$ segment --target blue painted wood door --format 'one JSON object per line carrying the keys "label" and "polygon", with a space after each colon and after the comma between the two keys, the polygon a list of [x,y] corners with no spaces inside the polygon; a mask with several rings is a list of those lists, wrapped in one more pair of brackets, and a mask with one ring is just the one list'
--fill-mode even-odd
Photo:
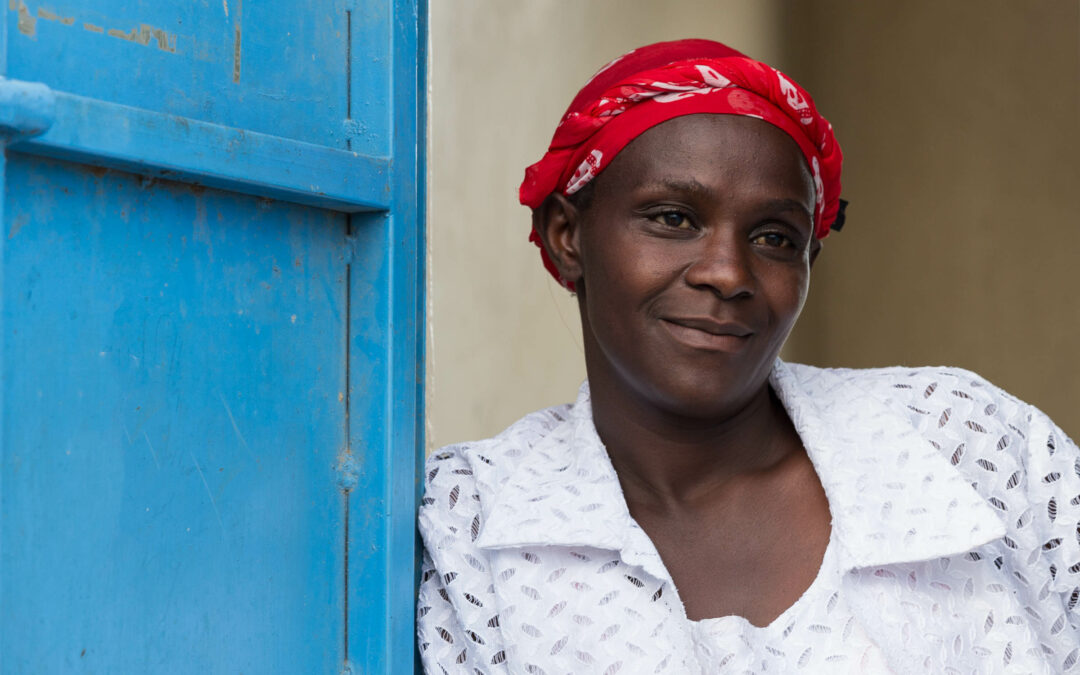
{"label": "blue painted wood door", "polygon": [[422,338],[421,111],[424,6],[420,0],[320,0],[304,3],[12,0],[0,25],[0,180],[0,304],[0,673],[387,673],[413,670],[414,506],[421,446]]}

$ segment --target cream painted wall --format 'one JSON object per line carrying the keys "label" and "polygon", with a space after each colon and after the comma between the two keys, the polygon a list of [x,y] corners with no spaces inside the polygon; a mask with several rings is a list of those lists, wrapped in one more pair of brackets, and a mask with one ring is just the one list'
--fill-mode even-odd
{"label": "cream painted wall", "polygon": [[780,0],[728,0],[665,2],[650,0],[539,0],[511,2],[504,0],[433,0],[430,4],[430,110],[428,236],[428,337],[427,440],[429,449],[449,443],[493,435],[527,412],[573,399],[584,372],[576,304],[542,269],[537,249],[526,240],[530,227],[530,211],[517,203],[516,192],[526,166],[541,158],[557,122],[576,90],[605,62],[635,46],[662,40],[690,37],[717,39],[764,61],[780,61]]}

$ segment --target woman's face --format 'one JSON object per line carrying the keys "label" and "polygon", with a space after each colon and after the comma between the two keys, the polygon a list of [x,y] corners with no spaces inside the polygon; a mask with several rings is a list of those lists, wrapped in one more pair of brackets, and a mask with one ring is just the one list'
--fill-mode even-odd
{"label": "woman's face", "polygon": [[620,387],[671,414],[715,420],[734,414],[764,389],[771,366],[805,302],[812,259],[814,194],[813,182],[797,144],[782,131],[756,118],[726,115],[693,115],[675,118],[650,129],[626,146],[597,179],[588,206],[577,214],[576,242],[577,281],[590,379],[595,385]]}

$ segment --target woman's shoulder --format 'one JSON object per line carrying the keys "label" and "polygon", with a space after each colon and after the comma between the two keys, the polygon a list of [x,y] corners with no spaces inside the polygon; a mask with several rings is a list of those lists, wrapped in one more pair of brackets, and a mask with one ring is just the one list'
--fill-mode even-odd
{"label": "woman's shoulder", "polygon": [[992,466],[994,458],[1013,457],[1026,465],[1026,456],[1034,448],[1061,447],[1070,442],[1066,435],[1041,411],[974,372],[963,368],[943,366],[911,367],[903,366],[861,369],[849,368],[822,368],[797,364],[785,364],[810,395],[834,396],[839,401],[853,401],[860,405],[869,400],[874,400],[904,417],[956,465],[966,464],[962,459],[977,454],[984,455],[981,465]]}
{"label": "woman's shoulder", "polygon": [[[945,366],[896,366],[861,368],[835,367],[822,367],[796,363],[784,363],[785,367],[791,370],[801,381],[812,381],[821,377],[844,381],[865,388],[872,388],[884,391],[894,390],[931,395],[942,385],[952,385],[951,391],[973,390],[968,393],[980,394],[984,397],[1000,397],[1021,403],[1019,400],[977,373],[961,367]],[[924,389],[919,389],[921,383]]]}
{"label": "woman's shoulder", "polygon": [[967,428],[978,431],[980,418],[1014,427],[1026,426],[1034,416],[1045,416],[1040,411],[971,370],[948,366],[898,366],[871,368],[825,368],[800,364],[784,364],[803,387],[813,391],[833,392],[841,389],[867,395],[892,407],[901,409],[917,418],[936,415],[943,426],[956,415],[966,416]]}
{"label": "woman's shoulder", "polygon": [[495,436],[485,439],[463,442],[442,447],[428,455],[425,467],[425,489],[420,508],[422,525],[433,518],[440,520],[451,516],[473,518],[478,513],[481,502],[492,495],[498,488],[516,469],[521,459],[536,445],[567,419],[572,407],[570,403],[539,410],[526,415]]}
{"label": "woman's shoulder", "polygon": [[1080,536],[1080,449],[1044,412],[1009,393],[968,369],[949,367],[898,367],[867,369],[826,369],[790,364],[791,372],[810,394],[843,391],[835,399],[870,406],[865,397],[875,399],[914,431],[990,505],[1005,527],[1005,551],[1014,558],[1018,569],[1029,567],[1032,559],[1056,571],[1049,586],[1070,596],[1070,611],[1080,600]]}
{"label": "woman's shoulder", "polygon": [[427,458],[427,472],[437,474],[443,467],[453,466],[457,469],[472,468],[487,472],[484,467],[492,467],[496,469],[501,465],[510,465],[546,436],[557,426],[566,420],[571,410],[572,404],[564,404],[543,409],[527,414],[493,437],[478,440],[461,442],[441,447]]}
{"label": "woman's shoulder", "polygon": [[1080,539],[1076,536],[1080,515],[1080,449],[1044,412],[1007,392],[970,370],[951,367],[899,367],[868,369],[822,369],[791,364],[792,374],[822,391],[851,388],[863,395],[874,397],[902,418],[993,507],[1006,527],[1011,548],[1049,560],[1061,573],[1054,583],[1071,592],[1080,584]]}

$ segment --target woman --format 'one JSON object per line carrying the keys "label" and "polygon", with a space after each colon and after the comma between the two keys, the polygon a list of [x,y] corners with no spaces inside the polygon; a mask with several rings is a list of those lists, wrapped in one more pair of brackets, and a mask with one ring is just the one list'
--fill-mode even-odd
{"label": "woman", "polygon": [[825,370],[783,363],[776,358],[801,309],[822,237],[842,224],[839,147],[805,91],[778,72],[715,42],[688,40],[647,46],[618,58],[595,75],[570,105],[544,158],[526,171],[521,201],[533,209],[533,234],[549,272],[578,294],[588,378],[575,403],[530,414],[493,439],[447,447],[430,457],[420,522],[426,553],[418,610],[420,651],[428,672],[598,673],[795,672],[827,673],[1080,672],[1080,470],[1077,449],[1044,415],[966,371],[951,369]]}

